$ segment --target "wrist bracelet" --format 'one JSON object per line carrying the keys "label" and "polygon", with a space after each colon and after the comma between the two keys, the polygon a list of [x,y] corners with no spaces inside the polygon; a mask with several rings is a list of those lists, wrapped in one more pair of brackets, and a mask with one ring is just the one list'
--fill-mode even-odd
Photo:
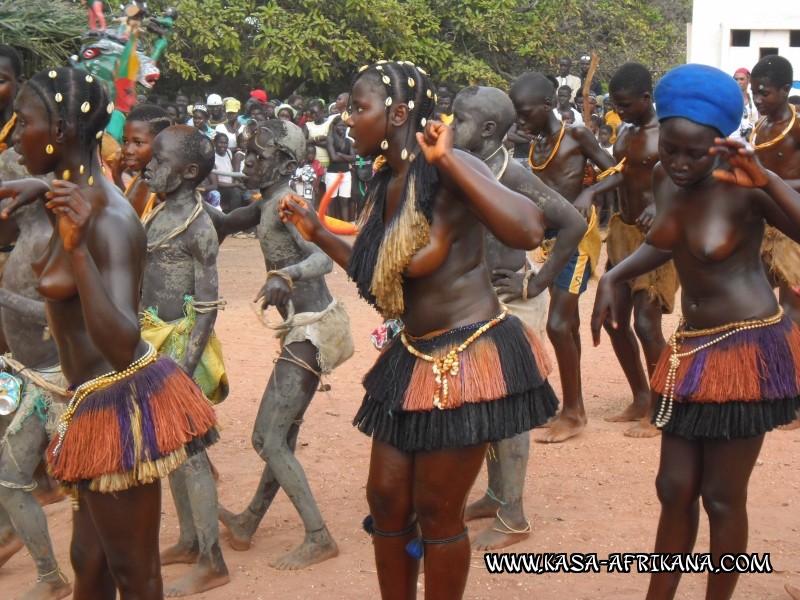
{"label": "wrist bracelet", "polygon": [[522,300],[527,302],[528,298],[528,288],[530,279],[538,272],[532,269],[525,272],[523,279],[522,286]]}
{"label": "wrist bracelet", "polygon": [[267,272],[267,281],[271,276],[276,276],[282,279],[287,283],[292,293],[294,290],[294,282],[290,276],[281,270],[272,270]]}

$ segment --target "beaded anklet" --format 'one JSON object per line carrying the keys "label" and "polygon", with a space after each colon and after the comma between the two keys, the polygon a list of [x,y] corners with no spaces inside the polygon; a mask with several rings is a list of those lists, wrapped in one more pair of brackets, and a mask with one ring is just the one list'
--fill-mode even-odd
{"label": "beaded anklet", "polygon": [[434,392],[433,405],[441,410],[446,408],[449,395],[449,385],[448,376],[456,376],[459,372],[459,365],[458,354],[462,352],[479,337],[489,329],[493,327],[505,319],[508,313],[508,308],[504,306],[500,314],[480,327],[466,340],[457,347],[450,349],[444,357],[438,359],[420,352],[411,345],[405,331],[401,331],[401,341],[409,353],[419,359],[432,363],[432,370],[435,376],[436,388]]}
{"label": "beaded anklet", "polygon": [[[669,359],[669,369],[666,377],[664,390],[662,396],[666,398],[654,420],[654,424],[661,429],[671,420],[674,399],[674,395],[677,371],[680,365],[680,359],[693,355],[712,346],[737,333],[743,331],[777,324],[782,318],[784,314],[783,308],[779,307],[778,313],[772,317],[756,320],[735,322],[708,329],[682,331],[681,328],[685,326],[685,321],[682,317],[677,329],[670,338],[668,343],[671,351]],[[703,344],[691,350],[680,352],[678,347],[681,340],[711,335],[722,334],[718,337]]]}
{"label": "beaded anklet", "polygon": [[59,439],[53,451],[53,456],[58,456],[71,420],[83,399],[93,392],[110,386],[132,375],[155,361],[158,357],[155,347],[148,342],[148,348],[144,355],[135,361],[123,371],[113,371],[85,382],[76,388],[68,405],[61,417],[57,429]]}

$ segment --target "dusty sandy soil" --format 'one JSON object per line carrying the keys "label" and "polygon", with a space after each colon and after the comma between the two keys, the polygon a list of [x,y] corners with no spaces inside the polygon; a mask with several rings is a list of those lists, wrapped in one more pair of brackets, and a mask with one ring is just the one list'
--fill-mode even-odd
{"label": "dusty sandy soil", "polygon": [[[277,572],[267,562],[297,545],[304,538],[300,521],[287,497],[280,493],[247,552],[234,551],[223,541],[223,551],[233,579],[229,585],[194,597],[211,600],[258,599],[357,599],[378,597],[371,545],[360,524],[367,511],[364,493],[370,441],[349,424],[361,398],[360,379],[377,356],[368,335],[379,322],[379,315],[356,297],[355,288],[338,268],[327,278],[334,294],[346,301],[356,344],[356,355],[328,379],[332,390],[315,396],[301,431],[298,453],[322,511],[341,551],[339,557],[299,572]],[[583,371],[589,426],[581,436],[559,445],[533,444],[527,479],[526,504],[534,535],[511,550],[521,552],[568,552],[597,553],[600,559],[614,552],[651,552],[659,509],[654,487],[660,439],[632,440],[621,435],[627,425],[606,423],[602,418],[622,409],[630,393],[607,339],[596,349],[591,346],[588,317],[594,295],[594,283],[581,302],[584,348]],[[249,445],[254,416],[279,346],[256,319],[248,305],[264,281],[263,261],[255,239],[229,239],[222,248],[219,261],[221,291],[229,306],[217,320],[217,332],[223,343],[233,393],[217,411],[224,428],[222,441],[209,452],[221,475],[219,494],[222,505],[239,512],[247,505],[264,465]],[[742,575],[735,597],[743,599],[785,599],[784,582],[800,586],[800,431],[769,433],[750,486],[750,552],[770,553],[774,574]],[[643,574],[607,574],[491,575],[485,570],[482,553],[475,553],[466,595],[469,599],[643,599],[648,577]],[[23,549],[0,570],[0,599],[20,598],[37,576],[29,555]],[[68,550],[71,522],[68,501],[46,507],[57,557],[70,577]],[[162,543],[174,543],[178,534],[174,508],[168,490],[163,501]],[[688,599],[703,598],[705,576],[685,574],[677,597]],[[700,553],[708,549],[708,525],[703,518],[696,549]],[[166,581],[177,578],[188,567],[176,564],[163,569]],[[482,472],[470,498],[481,496],[487,481]],[[666,317],[664,331],[672,331],[678,317]],[[489,521],[472,523],[473,532],[482,529]],[[551,381],[560,394],[558,374]],[[425,581],[420,577],[420,598]]]}

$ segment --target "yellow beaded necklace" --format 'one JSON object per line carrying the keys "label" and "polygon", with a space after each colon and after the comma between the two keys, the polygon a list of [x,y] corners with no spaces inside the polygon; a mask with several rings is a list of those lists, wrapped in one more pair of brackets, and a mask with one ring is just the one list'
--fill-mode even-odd
{"label": "yellow beaded necklace", "polygon": [[13,113],[11,117],[5,125],[0,132],[0,153],[1,153],[8,149],[9,145],[5,141],[10,131],[14,126],[17,118],[17,114]]}
{"label": "yellow beaded necklace", "polygon": [[560,133],[552,151],[545,163],[540,166],[535,166],[533,159],[533,155],[535,143],[531,143],[529,151],[529,163],[532,169],[539,171],[543,170],[546,168],[556,155],[561,143],[567,126],[567,122],[563,121]]}
{"label": "yellow beaded necklace", "polygon": [[435,378],[436,388],[434,392],[433,403],[436,408],[443,409],[447,408],[449,393],[449,386],[448,375],[453,377],[459,374],[459,364],[458,355],[484,333],[505,319],[508,313],[508,308],[504,306],[500,314],[480,327],[468,338],[457,347],[449,350],[445,356],[438,358],[422,353],[412,346],[405,331],[401,331],[401,341],[409,353],[419,359],[432,363],[432,368]]}
{"label": "yellow beaded necklace", "polygon": [[768,141],[761,144],[755,144],[755,140],[758,132],[767,118],[765,117],[760,120],[754,127],[749,141],[755,151],[757,151],[774,145],[784,139],[791,130],[795,123],[797,114],[794,104],[788,104],[792,115],[786,128],[777,136],[771,140]]}
{"label": "yellow beaded necklace", "polygon": [[[680,359],[693,355],[700,351],[708,348],[741,331],[774,325],[782,319],[784,312],[780,306],[777,314],[766,319],[735,322],[708,329],[694,330],[682,330],[686,323],[682,317],[677,329],[672,335],[668,343],[670,347],[669,367],[662,396],[666,399],[663,403],[654,421],[655,425],[660,428],[666,425],[672,416],[672,412],[677,371],[680,365]],[[700,337],[718,334],[723,334],[693,349],[683,352],[679,352],[679,342],[684,339]]]}
{"label": "yellow beaded necklace", "polygon": [[148,348],[144,355],[135,361],[123,371],[113,371],[85,382],[76,388],[68,405],[61,417],[57,429],[59,439],[53,453],[56,457],[60,450],[71,420],[83,399],[93,392],[110,386],[119,381],[128,377],[152,363],[156,360],[158,356],[155,347],[148,342]]}

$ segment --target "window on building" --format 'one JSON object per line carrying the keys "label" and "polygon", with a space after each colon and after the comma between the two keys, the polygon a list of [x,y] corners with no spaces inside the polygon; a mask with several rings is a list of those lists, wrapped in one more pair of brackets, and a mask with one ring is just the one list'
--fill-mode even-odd
{"label": "window on building", "polygon": [[780,50],[776,47],[763,47],[759,49],[759,60],[767,56],[778,55]]}
{"label": "window on building", "polygon": [[790,30],[790,47],[800,47],[800,30]]}
{"label": "window on building", "polygon": [[731,47],[750,47],[750,40],[751,30],[737,29],[731,29]]}

